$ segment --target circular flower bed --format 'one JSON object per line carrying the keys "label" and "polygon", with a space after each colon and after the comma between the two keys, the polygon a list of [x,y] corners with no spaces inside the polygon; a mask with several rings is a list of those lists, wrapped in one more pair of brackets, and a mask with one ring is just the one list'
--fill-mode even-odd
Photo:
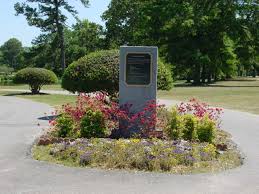
{"label": "circular flower bed", "polygon": [[204,143],[190,142],[182,140],[175,140],[145,139],[118,139],[120,140],[96,138],[88,139],[78,139],[70,141],[64,140],[57,143],[47,145],[35,146],[33,150],[34,158],[38,160],[43,160],[70,166],[93,167],[98,167],[108,169],[120,169],[164,172],[181,173],[214,172],[235,167],[241,164],[242,160],[236,146],[226,137],[222,138],[228,142],[224,142],[227,148],[222,149],[221,145],[216,146],[209,143]]}
{"label": "circular flower bed", "polygon": [[[222,109],[209,107],[207,104],[201,103],[194,99],[187,103],[182,103],[169,111],[163,106],[150,102],[143,110],[135,114],[130,114],[130,105],[125,105],[125,107],[119,107],[117,103],[111,102],[105,94],[99,93],[93,96],[85,95],[79,95],[76,105],[65,105],[54,113],[60,116],[49,122],[52,126],[51,130],[39,139],[38,143],[33,149],[33,155],[35,159],[57,163],[70,166],[79,166],[98,167],[108,169],[126,169],[148,171],[179,173],[212,172],[232,168],[241,165],[242,159],[240,154],[235,144],[230,140],[230,135],[219,129],[220,125],[220,116],[222,113]],[[130,133],[130,128],[137,123],[143,128],[133,133]],[[118,122],[123,119],[128,125],[118,129]]]}

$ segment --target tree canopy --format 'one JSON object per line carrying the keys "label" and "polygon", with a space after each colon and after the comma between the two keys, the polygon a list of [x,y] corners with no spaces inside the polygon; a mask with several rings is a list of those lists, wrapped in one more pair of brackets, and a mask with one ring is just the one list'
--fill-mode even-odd
{"label": "tree canopy", "polygon": [[8,65],[8,66],[13,68],[18,69],[20,64],[19,64],[21,59],[21,55],[23,51],[22,43],[17,39],[15,38],[11,38],[3,44],[0,48],[0,63]]}
{"label": "tree canopy", "polygon": [[103,15],[103,18],[106,22],[106,36],[108,40],[109,46],[114,47],[124,44],[133,45],[158,45],[160,48],[160,55],[164,56],[167,61],[176,65],[176,73],[179,77],[189,80],[193,79],[196,84],[202,82],[232,77],[239,73],[238,70],[244,68],[248,70],[252,68],[258,59],[258,27],[258,2],[255,0],[231,0],[227,1],[223,0],[213,1],[209,0],[199,1],[181,0],[183,1],[167,0],[162,1],[156,0],[112,0],[108,9]]}
{"label": "tree canopy", "polygon": [[[48,33],[55,34],[55,41],[59,44],[56,44],[56,48],[60,48],[60,57],[62,69],[64,70],[66,66],[65,57],[65,46],[64,33],[64,29],[66,25],[67,16],[65,15],[65,11],[71,14],[76,18],[78,13],[74,7],[70,5],[68,0],[27,0],[22,3],[16,3],[14,7],[17,15],[21,14],[25,16],[30,26],[35,26],[41,29],[42,33]],[[82,4],[86,7],[89,5],[89,0],[80,0]]]}
{"label": "tree canopy", "polygon": [[[68,12],[77,18],[77,12],[69,0],[29,0],[15,4],[16,13],[25,15],[29,25],[37,26],[42,30],[42,34],[33,40],[31,48],[24,48],[16,42],[21,51],[15,53],[16,48],[10,49],[16,54],[9,54],[6,44],[0,48],[0,64],[5,63],[12,67],[19,68],[28,66],[46,68],[51,69],[61,77],[65,66],[92,52],[105,49],[117,49],[122,45],[155,45],[159,47],[160,56],[171,68],[176,79],[184,79],[195,84],[199,84],[244,75],[256,76],[259,69],[259,4],[257,0],[206,0],[202,1],[198,0],[111,0],[107,10],[103,13],[102,18],[105,23],[105,27],[90,21],[77,19],[77,23],[70,27],[66,23]],[[89,6],[89,0],[82,1],[85,6]]]}

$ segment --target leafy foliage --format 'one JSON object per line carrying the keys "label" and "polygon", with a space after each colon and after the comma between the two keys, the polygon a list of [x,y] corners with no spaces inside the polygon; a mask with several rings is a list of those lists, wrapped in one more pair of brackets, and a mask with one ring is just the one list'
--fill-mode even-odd
{"label": "leafy foliage", "polygon": [[105,119],[102,113],[99,111],[88,110],[84,116],[81,120],[80,129],[80,136],[86,138],[99,137],[104,137],[107,130],[105,126]]}
{"label": "leafy foliage", "polygon": [[105,91],[112,94],[118,91],[119,85],[119,54],[117,50],[110,50],[108,51],[100,51],[92,53],[74,62],[68,67],[63,76],[62,81],[62,87],[67,90],[73,92],[86,92]]}
{"label": "leafy foliage", "polygon": [[102,26],[98,24],[91,22],[87,20],[81,20],[83,21],[78,21],[74,26],[73,24],[72,29],[67,29],[65,32],[65,39],[67,43],[66,49],[67,51],[66,60],[67,58],[67,63],[69,64],[90,53],[101,49],[104,48],[104,31]]}
{"label": "leafy foliage", "polygon": [[171,74],[170,66],[169,65],[164,63],[160,60],[159,59],[158,70],[158,79],[157,77],[158,81],[157,84],[159,85],[156,87],[160,90],[168,90],[172,89],[173,84],[173,80],[172,73]]}
{"label": "leafy foliage", "polygon": [[5,74],[3,75],[8,75],[13,73],[14,71],[14,69],[6,65],[0,65],[0,75]]}
{"label": "leafy foliage", "polygon": [[[63,88],[72,92],[86,92],[105,91],[111,94],[118,92],[119,86],[119,50],[101,50],[103,51],[98,51],[85,56],[74,62],[69,66],[63,76],[62,81],[62,86]],[[158,89],[165,90],[170,90],[172,87],[173,81],[171,72],[167,66],[162,62],[160,60],[158,70]]]}
{"label": "leafy foliage", "polygon": [[[74,7],[69,4],[69,1],[65,0],[60,1],[58,0],[30,0],[22,3],[18,2],[14,6],[17,15],[21,14],[25,16],[30,26],[35,26],[41,29],[42,32],[52,33],[56,33],[56,39],[58,44],[55,45],[56,49],[60,47],[60,61],[64,72],[66,66],[65,61],[65,50],[64,29],[66,24],[67,16],[63,13],[65,11],[73,15],[72,16],[76,17],[78,13]],[[86,7],[89,5],[89,0],[80,0],[82,4]],[[39,5],[35,8],[33,3],[37,3]]]}
{"label": "leafy foliage", "polygon": [[[77,101],[75,105],[67,104],[62,106],[62,108],[56,110],[55,115],[65,115],[65,118],[72,118],[74,127],[73,134],[67,133],[65,134],[70,134],[70,137],[76,137],[76,136],[89,138],[94,137],[101,137],[116,136],[116,138],[121,137],[129,137],[133,135],[137,135],[141,137],[149,137],[149,132],[154,130],[157,127],[161,127],[164,125],[163,121],[156,116],[156,111],[161,109],[165,106],[158,105],[152,101],[147,103],[140,112],[136,113],[132,113],[130,109],[132,105],[128,104],[124,106],[120,107],[118,103],[109,100],[107,94],[98,92],[91,95],[81,94],[77,97]],[[64,119],[55,119],[49,122],[54,127],[54,131],[62,130],[59,126],[59,121],[63,122]],[[123,125],[119,125],[119,121],[125,121]],[[132,127],[138,127],[136,131],[132,131]],[[55,134],[60,134],[59,132]]]}
{"label": "leafy foliage", "polygon": [[14,79],[14,83],[21,84],[28,84],[30,87],[32,94],[37,94],[39,93],[42,86],[45,85],[57,83],[58,80],[56,75],[51,71],[46,69],[40,68],[26,68],[17,72]]}
{"label": "leafy foliage", "polygon": [[208,142],[212,143],[216,135],[216,126],[215,122],[214,122],[210,119],[208,118],[210,117],[205,117],[201,120],[201,124],[200,124],[197,129],[197,133],[199,141],[204,142]]}
{"label": "leafy foliage", "polygon": [[167,137],[174,140],[179,139],[183,139],[191,141],[209,142],[212,143],[216,137],[217,125],[219,128],[220,122],[220,117],[223,109],[209,107],[206,103],[201,103],[194,99],[193,99],[188,103],[181,103],[180,106],[173,108],[167,118],[166,127],[163,129]]}
{"label": "leafy foliage", "polygon": [[135,0],[131,1],[127,0],[112,0],[108,9],[103,13],[103,18],[106,22],[106,33],[108,45],[112,47],[123,44],[134,45],[158,45],[160,48],[160,53],[165,59],[176,67],[174,73],[177,77],[191,81],[197,84],[224,79],[240,74],[244,69],[248,72],[253,70],[255,76],[255,67],[258,62],[257,56],[258,50],[258,16],[258,2],[255,0],[245,0],[239,1],[235,0],[227,1],[223,0],[215,1],[187,1],[189,0],[177,1],[165,0],[162,2],[158,0],[150,1]]}
{"label": "leafy foliage", "polygon": [[0,51],[2,56],[0,57],[2,58],[0,62],[3,62],[0,65],[6,64],[7,65],[11,68],[19,69],[21,61],[22,56],[21,56],[23,51],[22,44],[19,40],[15,38],[12,38],[7,41],[0,47]]}
{"label": "leafy foliage", "polygon": [[74,135],[72,134],[73,130],[73,122],[72,118],[68,115],[65,114],[60,116],[56,119],[57,124],[57,128],[59,128],[58,132],[58,136],[61,137],[68,137]]}

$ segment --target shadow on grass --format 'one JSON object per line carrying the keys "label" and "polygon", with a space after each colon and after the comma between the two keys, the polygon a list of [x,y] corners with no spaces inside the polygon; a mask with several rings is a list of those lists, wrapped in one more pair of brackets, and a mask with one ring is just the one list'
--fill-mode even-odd
{"label": "shadow on grass", "polygon": [[37,95],[41,96],[45,96],[46,95],[47,96],[51,94],[44,93],[34,94],[27,92],[25,93],[9,93],[2,96],[37,96]]}

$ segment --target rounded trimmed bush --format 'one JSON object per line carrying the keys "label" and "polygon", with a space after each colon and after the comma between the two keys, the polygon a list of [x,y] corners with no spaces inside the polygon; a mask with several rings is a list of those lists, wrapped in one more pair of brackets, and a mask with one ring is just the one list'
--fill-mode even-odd
{"label": "rounded trimmed bush", "polygon": [[[73,92],[87,92],[85,93],[100,91],[105,91],[111,94],[118,92],[119,88],[119,50],[104,50],[91,53],[83,57],[69,65],[64,74],[62,80],[62,87],[67,90]],[[172,83],[173,81],[170,69],[166,66],[163,62],[159,61],[158,80],[158,89],[164,90],[168,90],[172,88]]]}
{"label": "rounded trimmed bush", "polygon": [[86,92],[105,91],[112,94],[118,91],[119,87],[119,50],[102,50],[104,51],[99,51],[91,53],[81,58],[77,61],[73,62],[66,70],[63,76],[62,81],[62,87],[67,90],[73,92]]}
{"label": "rounded trimmed bush", "polygon": [[45,85],[53,84],[57,83],[58,79],[54,72],[51,71],[46,69],[40,68],[26,68],[17,72],[17,73],[14,78],[14,83],[19,84],[28,84],[30,87],[32,94],[37,94],[39,93],[42,86]]}

